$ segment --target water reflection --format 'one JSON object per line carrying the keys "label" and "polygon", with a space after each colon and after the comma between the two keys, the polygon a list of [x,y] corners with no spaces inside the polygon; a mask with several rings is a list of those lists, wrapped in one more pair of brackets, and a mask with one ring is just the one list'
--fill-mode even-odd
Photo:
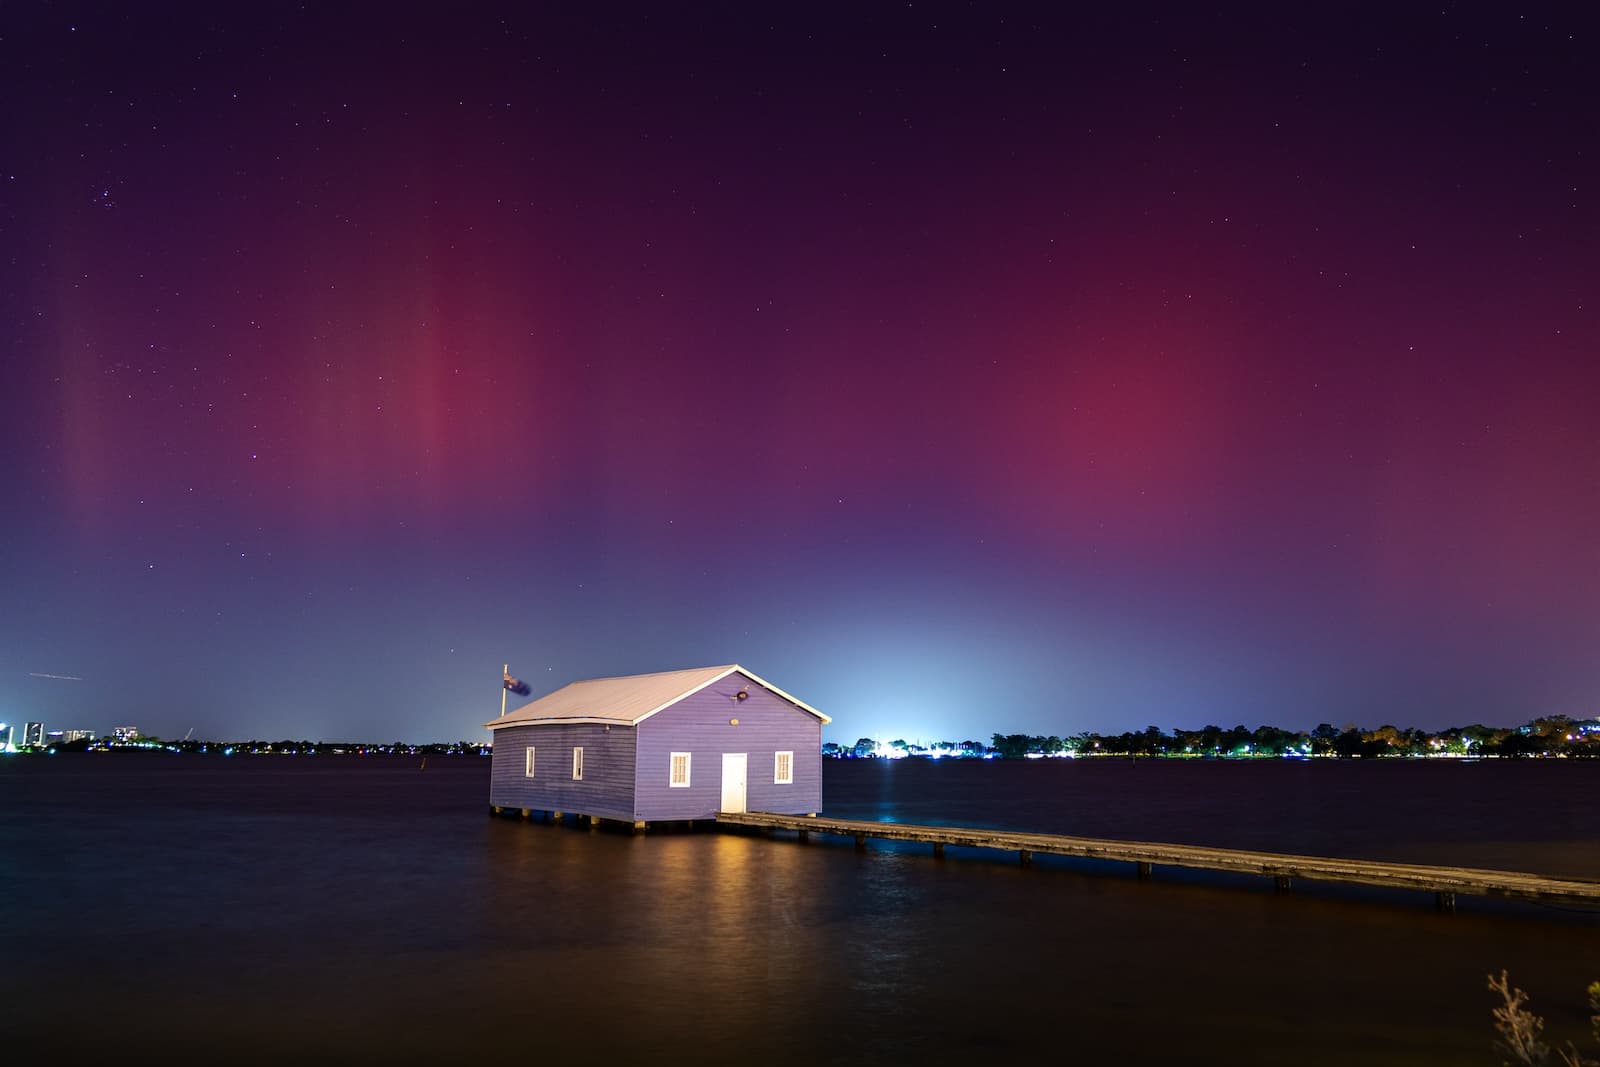
{"label": "water reflection", "polygon": [[[925,907],[917,861],[730,834],[628,836],[506,823],[492,835],[489,891],[496,939],[507,947],[502,973],[520,969],[522,982],[557,980],[562,990],[600,989],[607,1001],[630,1003],[649,1020],[650,1032],[735,1049],[765,1034],[789,1034],[799,1047],[811,1048],[818,1019],[835,1019],[851,1005],[872,1004],[879,1022],[902,1018],[901,1004],[916,1004],[937,970],[928,966],[925,937],[910,928]],[[607,1032],[617,1054],[640,1052],[617,1032]]]}
{"label": "water reflection", "polygon": [[[295,1059],[410,1062],[560,1056],[591,1062],[970,1063],[1069,1058],[1091,1063],[1493,1063],[1483,974],[1505,965],[1537,998],[1558,1038],[1583,1032],[1582,992],[1600,958],[1600,930],[1590,915],[1540,920],[1473,910],[1442,918],[1414,898],[1354,902],[1336,893],[1288,894],[1159,877],[1151,884],[1042,858],[1030,870],[978,852],[935,862],[924,847],[854,849],[848,839],[669,834],[638,837],[485,817],[483,779],[474,767],[423,776],[344,764],[339,774],[307,775],[262,765],[187,778],[131,765],[123,776],[6,778],[12,864],[0,866],[0,913],[28,917],[7,933],[0,997],[20,1017],[47,1017],[63,1005],[117,1025],[25,1030],[17,1059],[65,1059],[159,1049],[166,1058],[274,1062]],[[1080,767],[1042,792],[1012,782],[1008,811],[1070,821],[1077,830],[1169,822],[1181,832],[1226,815],[1234,833],[1275,833],[1255,767],[1213,782],[1184,823],[1182,800],[1159,792],[1159,768],[1135,791]],[[909,822],[943,810],[998,811],[992,769],[920,783],[918,767],[893,768],[895,808]],[[842,815],[882,804],[887,776],[829,784]],[[1435,834],[1447,853],[1518,847],[1506,829],[1477,843]],[[1346,797],[1332,819],[1364,824],[1376,802]],[[1580,796],[1544,800],[1584,831]],[[1420,841],[1427,824],[1412,816],[1406,830]],[[1564,845],[1583,854],[1594,837]]]}

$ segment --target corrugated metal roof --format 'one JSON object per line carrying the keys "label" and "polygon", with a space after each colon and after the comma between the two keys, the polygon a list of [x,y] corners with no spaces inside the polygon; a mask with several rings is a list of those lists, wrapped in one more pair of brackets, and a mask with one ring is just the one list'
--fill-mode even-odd
{"label": "corrugated metal roof", "polygon": [[484,725],[491,729],[535,722],[562,722],[587,721],[633,725],[736,671],[825,722],[831,721],[826,715],[734,664],[639,675],[595,679],[573,682]]}

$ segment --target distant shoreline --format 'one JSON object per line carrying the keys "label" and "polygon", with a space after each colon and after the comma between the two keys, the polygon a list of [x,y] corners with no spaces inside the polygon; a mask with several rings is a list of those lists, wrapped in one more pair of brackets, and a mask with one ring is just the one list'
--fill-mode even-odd
{"label": "distant shoreline", "polygon": [[130,742],[74,742],[52,746],[40,746],[18,749],[7,755],[95,754],[100,755],[209,755],[224,757],[252,756],[345,757],[489,757],[492,753],[492,746],[469,742],[439,743],[420,745],[396,744],[374,745],[361,743],[194,741],[165,742],[157,740]]}
{"label": "distant shoreline", "polygon": [[[1536,719],[1519,727],[1460,726],[1433,733],[1385,725],[1372,730],[1322,723],[1310,731],[1291,731],[1265,724],[1251,731],[1242,725],[1227,729],[1213,725],[1168,733],[1155,726],[1114,735],[1083,732],[1071,736],[992,733],[989,740],[913,742],[862,737],[851,746],[830,741],[820,745],[823,758],[854,759],[1159,759],[1288,760],[1349,758],[1470,760],[1488,758],[1600,758],[1600,719],[1578,719],[1557,715]],[[305,739],[222,741],[141,737],[130,726],[111,735],[3,750],[5,754],[76,752],[321,756],[491,756],[492,742],[377,743],[353,741],[324,742]]]}
{"label": "distant shoreline", "polygon": [[824,743],[822,755],[846,758],[902,758],[920,756],[935,758],[1213,758],[1236,759],[1281,758],[1457,758],[1559,756],[1600,757],[1600,719],[1576,719],[1553,714],[1510,729],[1476,724],[1454,727],[1432,733],[1386,725],[1369,731],[1350,724],[1341,728],[1323,722],[1310,731],[1293,731],[1265,724],[1252,730],[1240,725],[1227,730],[1215,725],[1166,732],[1156,726],[1114,735],[1085,732],[1068,736],[993,733],[988,742],[978,740],[919,742],[862,738],[852,745]]}
{"label": "distant shoreline", "polygon": [[1029,762],[1041,760],[1088,761],[1247,762],[1307,762],[1371,760],[1422,762],[1477,762],[1487,760],[1541,759],[1600,759],[1600,752],[1585,751],[1578,753],[1532,753],[1511,755],[1495,753],[1462,755],[1389,753],[1370,755],[1357,754],[1343,755],[1335,753],[1295,755],[1270,753],[1234,754],[1172,753],[1148,754],[1113,753],[1064,753],[1056,755],[1026,755],[1022,757],[914,754],[903,756],[824,754],[825,759],[844,761],[893,762],[912,760],[928,762]]}
{"label": "distant shoreline", "polygon": [[[1401,753],[1340,755],[1331,753],[1315,755],[1166,753],[1160,754],[1092,753],[1008,757],[997,755],[934,755],[921,753],[903,756],[824,754],[824,760],[889,764],[904,762],[938,763],[995,762],[1028,763],[1039,761],[1092,762],[1152,762],[1291,763],[1375,761],[1429,763],[1472,763],[1490,761],[1552,760],[1586,760],[1600,758],[1600,753],[1588,751],[1573,753],[1522,753],[1511,755],[1492,753],[1465,755],[1418,755]],[[123,746],[89,749],[22,749],[3,754],[0,758],[53,757],[59,755],[90,755],[123,758],[151,758],[179,755],[229,759],[252,757],[397,760],[456,759],[485,759],[493,754],[490,747],[455,750],[443,745],[436,751],[420,745],[413,751],[376,747],[322,751],[255,750],[214,744],[192,749],[157,746]]]}

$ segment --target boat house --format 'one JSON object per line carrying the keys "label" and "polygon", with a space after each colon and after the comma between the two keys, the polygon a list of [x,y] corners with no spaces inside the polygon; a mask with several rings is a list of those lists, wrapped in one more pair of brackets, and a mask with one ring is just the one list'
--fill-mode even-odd
{"label": "boat house", "polygon": [[821,809],[821,727],[830,718],[736,664],[574,682],[486,724],[493,734],[490,806],[568,814],[635,823],[705,819],[720,811],[813,814]]}

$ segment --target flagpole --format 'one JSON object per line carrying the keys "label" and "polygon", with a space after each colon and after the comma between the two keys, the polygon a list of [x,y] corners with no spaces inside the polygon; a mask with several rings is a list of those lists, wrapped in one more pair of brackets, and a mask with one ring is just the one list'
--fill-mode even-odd
{"label": "flagpole", "polygon": [[503,718],[506,713],[506,696],[507,688],[504,682],[504,678],[509,676],[509,663],[506,663],[503,668],[502,705],[500,714]]}

